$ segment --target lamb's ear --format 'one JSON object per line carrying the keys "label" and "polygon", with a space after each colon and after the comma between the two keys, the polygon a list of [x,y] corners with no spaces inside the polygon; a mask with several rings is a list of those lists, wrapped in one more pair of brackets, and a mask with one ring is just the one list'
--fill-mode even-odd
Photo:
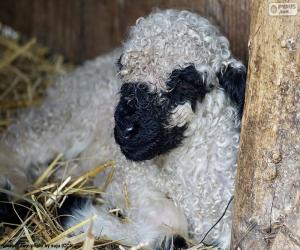
{"label": "lamb's ear", "polygon": [[227,63],[229,64],[223,66],[221,70],[217,74],[217,78],[218,76],[220,86],[224,89],[226,93],[230,98],[237,106],[240,117],[241,119],[243,112],[245,95],[246,81],[246,70],[245,66],[241,63],[237,61],[234,61],[234,62]]}
{"label": "lamb's ear", "polygon": [[208,80],[210,74],[209,70],[198,71],[193,64],[186,67],[179,69],[175,69],[171,74],[167,83],[172,101],[178,104],[182,104],[189,100],[194,111],[196,104],[197,100],[202,101],[206,94],[209,90],[211,86],[208,86]]}

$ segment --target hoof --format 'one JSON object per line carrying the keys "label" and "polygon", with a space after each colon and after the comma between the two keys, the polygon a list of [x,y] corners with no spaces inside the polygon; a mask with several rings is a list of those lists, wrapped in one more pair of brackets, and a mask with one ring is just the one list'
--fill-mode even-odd
{"label": "hoof", "polygon": [[172,250],[183,249],[187,249],[188,247],[188,245],[186,241],[182,236],[178,235],[174,235],[171,237],[164,237],[163,241],[161,243],[156,249],[157,250]]}

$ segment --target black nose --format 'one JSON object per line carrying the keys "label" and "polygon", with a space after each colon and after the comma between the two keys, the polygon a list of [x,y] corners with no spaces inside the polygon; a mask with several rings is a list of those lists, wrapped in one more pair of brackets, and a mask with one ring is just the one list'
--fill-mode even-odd
{"label": "black nose", "polygon": [[126,139],[130,139],[135,136],[138,132],[138,128],[137,124],[133,123],[129,123],[131,124],[127,124],[127,127],[126,125],[122,132],[123,137]]}
{"label": "black nose", "polygon": [[123,133],[123,136],[126,138],[130,138],[133,133],[134,129],[133,126],[129,126],[131,127],[127,127]]}

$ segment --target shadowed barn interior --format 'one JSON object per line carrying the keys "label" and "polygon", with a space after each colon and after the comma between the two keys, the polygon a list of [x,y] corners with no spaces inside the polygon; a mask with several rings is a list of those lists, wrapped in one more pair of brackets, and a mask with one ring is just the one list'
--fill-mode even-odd
{"label": "shadowed barn interior", "polygon": [[207,18],[214,24],[219,27],[221,31],[230,41],[232,50],[234,55],[245,63],[247,60],[247,48],[249,32],[249,2],[245,0],[132,0],[66,0],[62,1],[58,0],[43,1],[35,0],[12,0],[8,1],[0,1],[0,21],[15,28],[16,30],[29,37],[36,37],[42,44],[46,45],[55,51],[61,53],[70,61],[76,63],[80,63],[87,59],[93,58],[97,55],[110,51],[114,47],[119,46],[126,36],[129,27],[134,24],[135,20],[139,17],[147,15],[150,11],[156,8],[164,9],[171,8],[191,10]]}

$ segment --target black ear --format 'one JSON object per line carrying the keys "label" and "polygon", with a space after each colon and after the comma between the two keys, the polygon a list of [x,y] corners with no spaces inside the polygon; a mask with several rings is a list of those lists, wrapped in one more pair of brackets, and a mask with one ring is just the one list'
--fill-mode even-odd
{"label": "black ear", "polygon": [[182,69],[177,69],[172,72],[167,83],[170,90],[171,100],[178,104],[183,103],[187,101],[191,102],[192,109],[194,110],[196,105],[196,101],[198,100],[202,101],[208,91],[206,86],[206,82],[207,76],[205,73],[199,73],[196,69],[194,65],[191,65],[187,67]]}
{"label": "black ear", "polygon": [[235,67],[230,64],[223,68],[220,73],[219,71],[217,74],[217,78],[218,76],[220,86],[224,89],[226,93],[230,98],[237,106],[240,117],[241,119],[243,112],[245,95],[246,81],[246,68],[243,66],[239,67]]}

